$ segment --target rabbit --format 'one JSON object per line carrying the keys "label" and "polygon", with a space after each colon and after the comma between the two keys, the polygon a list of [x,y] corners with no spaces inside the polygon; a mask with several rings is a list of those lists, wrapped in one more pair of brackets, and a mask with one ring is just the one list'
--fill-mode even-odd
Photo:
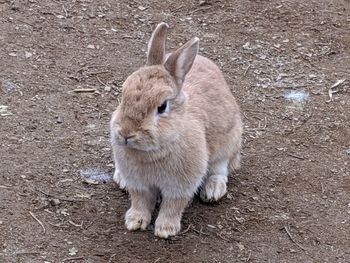
{"label": "rabbit", "polygon": [[131,206],[125,214],[125,225],[128,230],[145,230],[149,225],[159,195],[162,197],[158,216],[155,222],[154,234],[162,239],[176,235],[181,230],[181,220],[184,210],[197,192],[203,201],[217,201],[226,194],[229,171],[240,168],[241,152],[242,124],[240,110],[221,72],[214,62],[197,54],[199,49],[199,39],[195,37],[172,53],[165,54],[165,45],[168,25],[162,21],[155,29],[148,44],[147,63],[128,77],[122,86],[122,100],[112,115],[110,123],[112,148],[115,165],[114,180],[120,187],[128,191],[131,201]]}

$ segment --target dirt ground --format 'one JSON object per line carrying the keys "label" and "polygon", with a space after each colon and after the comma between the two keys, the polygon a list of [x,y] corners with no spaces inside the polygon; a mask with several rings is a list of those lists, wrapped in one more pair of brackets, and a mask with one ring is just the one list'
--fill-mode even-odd
{"label": "dirt ground", "polygon": [[[42,0],[14,1],[0,0],[0,262],[255,262],[350,262],[350,2],[345,0],[284,0],[180,1]],[[157,239],[151,230],[143,232],[127,232],[122,218],[128,206],[128,196],[109,180],[113,170],[108,127],[109,118],[120,98],[120,87],[127,76],[145,62],[145,48],[152,29],[159,21],[167,21],[171,27],[167,46],[172,49],[194,36],[200,37],[200,53],[214,60],[222,69],[242,109],[245,127],[242,169],[230,177],[228,196],[215,205],[204,204],[195,199],[183,216],[183,233],[168,240]],[[92,92],[75,92],[80,89],[91,89]]]}

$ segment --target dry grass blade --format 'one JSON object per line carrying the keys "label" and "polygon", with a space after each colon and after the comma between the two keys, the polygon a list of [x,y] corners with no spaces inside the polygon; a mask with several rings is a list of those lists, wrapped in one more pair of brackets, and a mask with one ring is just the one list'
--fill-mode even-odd
{"label": "dry grass blade", "polygon": [[16,255],[39,255],[40,253],[41,252],[31,251],[24,251],[22,252],[16,252]]}
{"label": "dry grass blade", "polygon": [[192,225],[193,224],[189,224],[189,226],[183,231],[178,234],[180,235],[185,234],[187,232],[191,229]]}
{"label": "dry grass blade", "polygon": [[217,233],[216,234],[217,236],[223,240],[227,242],[231,242],[232,241],[222,236],[221,234]]}
{"label": "dry grass blade", "polygon": [[96,77],[98,81],[101,85],[106,86],[104,87],[109,86],[101,80],[97,74]]}
{"label": "dry grass blade", "polygon": [[11,188],[11,186],[4,185],[0,185],[0,188],[7,189]]}
{"label": "dry grass blade", "polygon": [[35,213],[33,213],[30,211],[29,210],[30,215],[39,223],[43,230],[43,233],[46,233],[46,230],[43,224],[34,214]]}
{"label": "dry grass blade", "polygon": [[333,94],[338,92],[338,90],[332,90],[337,87],[346,81],[346,79],[342,79],[340,80],[339,80],[329,88],[328,92],[329,98],[330,99],[325,102],[328,103],[332,101],[333,101]]}
{"label": "dry grass blade", "polygon": [[88,88],[86,89],[74,89],[73,92],[78,93],[86,93],[95,92],[96,90],[97,89]]}
{"label": "dry grass blade", "polygon": [[305,160],[305,158],[301,156],[300,156],[290,153],[287,152],[286,154],[290,156],[301,160]]}
{"label": "dry grass blade", "polygon": [[112,261],[113,259],[116,255],[117,254],[112,254],[110,257],[108,262],[110,263],[114,262]]}
{"label": "dry grass blade", "polygon": [[248,256],[246,260],[247,263],[250,259],[252,254],[252,251],[250,251]]}
{"label": "dry grass blade", "polygon": [[243,76],[246,76],[247,73],[251,67],[251,65],[248,65],[248,66],[244,72]]}
{"label": "dry grass blade", "polygon": [[37,189],[38,191],[47,196],[50,197],[58,199],[62,201],[71,202],[84,202],[88,200],[77,199],[73,199],[62,197],[57,196],[53,194],[47,193],[40,189]]}
{"label": "dry grass blade", "polygon": [[69,257],[71,258],[66,258],[62,260],[64,262],[78,260],[82,260],[85,258],[83,257]]}
{"label": "dry grass blade", "polygon": [[76,227],[78,227],[82,228],[83,226],[83,222],[82,220],[81,224],[78,224],[72,221],[73,220],[68,220],[68,223]]}
{"label": "dry grass blade", "polygon": [[298,247],[304,251],[306,251],[306,249],[296,242],[293,238],[290,232],[289,231],[287,226],[285,226],[284,229],[292,242],[296,244]]}

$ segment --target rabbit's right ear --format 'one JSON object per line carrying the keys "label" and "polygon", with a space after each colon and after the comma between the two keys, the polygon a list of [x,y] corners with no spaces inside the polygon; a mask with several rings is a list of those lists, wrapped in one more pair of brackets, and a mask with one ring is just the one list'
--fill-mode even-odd
{"label": "rabbit's right ear", "polygon": [[147,65],[159,65],[163,64],[165,55],[165,45],[167,33],[167,30],[169,27],[167,23],[161,22],[161,23],[157,25],[156,29],[153,32],[150,40],[148,44],[147,61]]}
{"label": "rabbit's right ear", "polygon": [[181,88],[184,81],[186,75],[190,70],[193,64],[199,49],[199,38],[195,37],[189,41],[170,55],[167,59],[164,65],[166,69],[167,69],[171,76],[173,76],[179,88]]}

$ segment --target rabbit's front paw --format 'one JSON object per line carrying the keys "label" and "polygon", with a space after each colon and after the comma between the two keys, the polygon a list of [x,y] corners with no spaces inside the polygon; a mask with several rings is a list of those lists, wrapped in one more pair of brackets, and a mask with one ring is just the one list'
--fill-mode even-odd
{"label": "rabbit's front paw", "polygon": [[139,211],[133,208],[130,208],[127,212],[125,216],[125,224],[128,230],[139,230],[137,229],[145,230],[150,223],[151,219],[151,213],[147,211]]}
{"label": "rabbit's front paw", "polygon": [[202,200],[202,201],[206,202],[217,201],[226,194],[227,190],[226,181],[227,183],[227,178],[224,177],[226,176],[220,175],[212,175],[210,176],[209,176],[202,189],[201,188],[200,196]]}
{"label": "rabbit's front paw", "polygon": [[181,222],[180,224],[181,219],[173,218],[159,218],[156,220],[155,227],[155,235],[161,238],[167,238],[170,236],[174,236],[180,231],[181,227]]}

